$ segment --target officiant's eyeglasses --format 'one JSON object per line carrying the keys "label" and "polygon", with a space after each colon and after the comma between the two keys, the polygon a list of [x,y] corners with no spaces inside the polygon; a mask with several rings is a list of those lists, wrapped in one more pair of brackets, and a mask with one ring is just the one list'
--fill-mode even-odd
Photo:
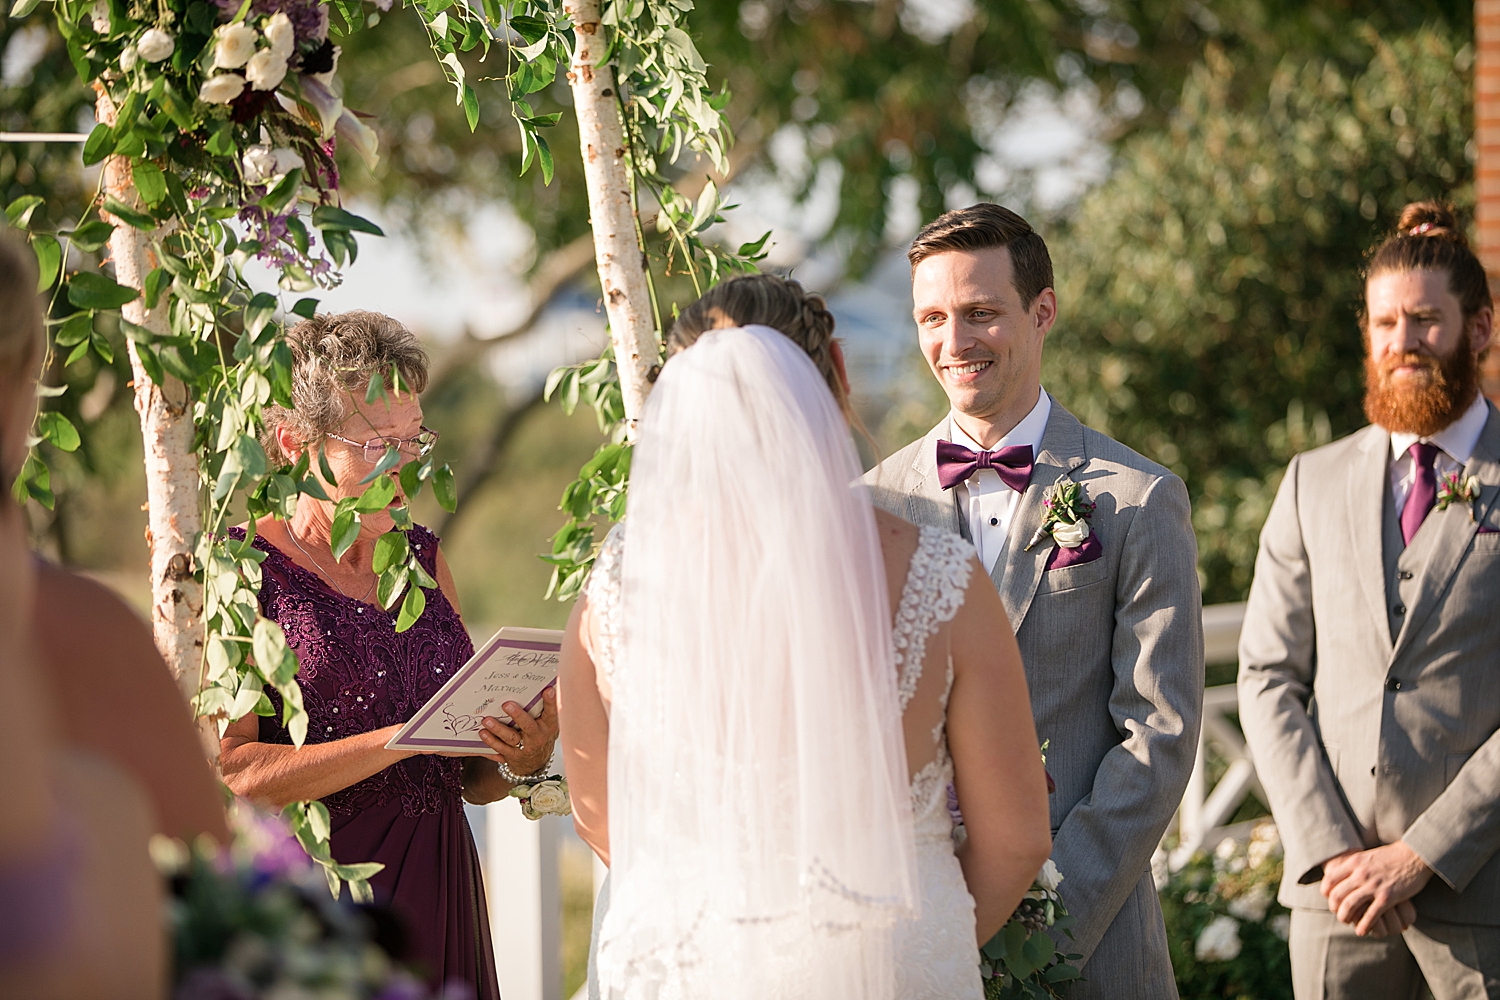
{"label": "officiant's eyeglasses", "polygon": [[423,425],[417,435],[411,438],[381,437],[362,442],[351,440],[335,434],[327,434],[326,437],[362,449],[364,460],[372,464],[379,461],[389,448],[395,448],[398,452],[411,458],[422,458],[431,452],[439,438],[439,433]]}

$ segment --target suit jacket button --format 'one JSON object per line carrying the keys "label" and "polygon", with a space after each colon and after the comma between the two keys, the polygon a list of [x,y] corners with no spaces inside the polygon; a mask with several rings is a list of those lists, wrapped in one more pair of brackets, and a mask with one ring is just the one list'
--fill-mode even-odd
{"label": "suit jacket button", "polygon": [[1398,572],[1398,578],[1403,581],[1410,581],[1413,577],[1413,573],[1410,571],[1403,571]]}
{"label": "suit jacket button", "polygon": [[1405,606],[1401,604],[1397,604],[1392,609],[1393,613],[1399,616],[1405,614],[1406,610]]}
{"label": "suit jacket button", "polygon": [[1386,689],[1393,692],[1401,690],[1401,680],[1394,678],[1389,678],[1386,683]]}

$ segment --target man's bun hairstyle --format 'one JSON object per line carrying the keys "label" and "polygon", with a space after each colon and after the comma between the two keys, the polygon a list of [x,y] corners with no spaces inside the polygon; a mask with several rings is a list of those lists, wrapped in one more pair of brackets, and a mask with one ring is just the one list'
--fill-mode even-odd
{"label": "man's bun hairstyle", "polygon": [[1441,271],[1447,273],[1449,291],[1459,300],[1465,322],[1471,319],[1483,308],[1492,305],[1488,277],[1483,266],[1473,252],[1451,205],[1433,200],[1408,203],[1403,209],[1395,230],[1372,252],[1366,274],[1366,280],[1378,274],[1390,272],[1400,273],[1418,270]]}

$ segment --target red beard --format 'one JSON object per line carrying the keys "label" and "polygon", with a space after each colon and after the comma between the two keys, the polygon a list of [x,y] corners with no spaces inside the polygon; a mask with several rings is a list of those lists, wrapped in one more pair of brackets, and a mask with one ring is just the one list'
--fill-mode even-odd
{"label": "red beard", "polygon": [[[1479,364],[1465,337],[1449,355],[1440,357],[1414,353],[1392,356],[1378,362],[1367,354],[1365,369],[1366,390],[1364,408],[1368,420],[1392,432],[1429,436],[1448,426],[1466,410],[1477,396],[1479,385]],[[1424,367],[1429,375],[1425,378],[1408,378],[1396,383],[1392,377],[1392,370],[1405,365]]]}

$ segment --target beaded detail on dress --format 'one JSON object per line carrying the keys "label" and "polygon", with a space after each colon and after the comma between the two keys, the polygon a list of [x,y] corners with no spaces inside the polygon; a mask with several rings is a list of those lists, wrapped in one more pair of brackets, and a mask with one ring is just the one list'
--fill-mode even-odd
{"label": "beaded detail on dress", "polygon": [[[472,643],[458,615],[439,588],[429,591],[425,612],[408,631],[395,633],[395,617],[377,605],[346,597],[258,536],[253,545],[268,554],[262,567],[261,613],[280,624],[301,665],[298,677],[309,719],[307,743],[328,742],[408,721],[473,653]],[[404,815],[412,816],[460,808],[462,759],[423,754],[410,757],[322,800],[334,815],[346,815],[399,797]],[[413,526],[408,538],[424,569],[435,575],[438,538],[422,526]],[[260,738],[267,743],[291,744],[290,735],[280,723],[281,699],[272,688],[266,688],[277,714],[261,720]],[[235,527],[230,536],[243,539],[243,531]]]}
{"label": "beaded detail on dress", "polygon": [[598,553],[591,573],[583,589],[594,614],[600,661],[596,666],[605,683],[612,688],[614,665],[618,661],[621,621],[621,565],[625,529],[623,524],[617,524],[608,534]]}

